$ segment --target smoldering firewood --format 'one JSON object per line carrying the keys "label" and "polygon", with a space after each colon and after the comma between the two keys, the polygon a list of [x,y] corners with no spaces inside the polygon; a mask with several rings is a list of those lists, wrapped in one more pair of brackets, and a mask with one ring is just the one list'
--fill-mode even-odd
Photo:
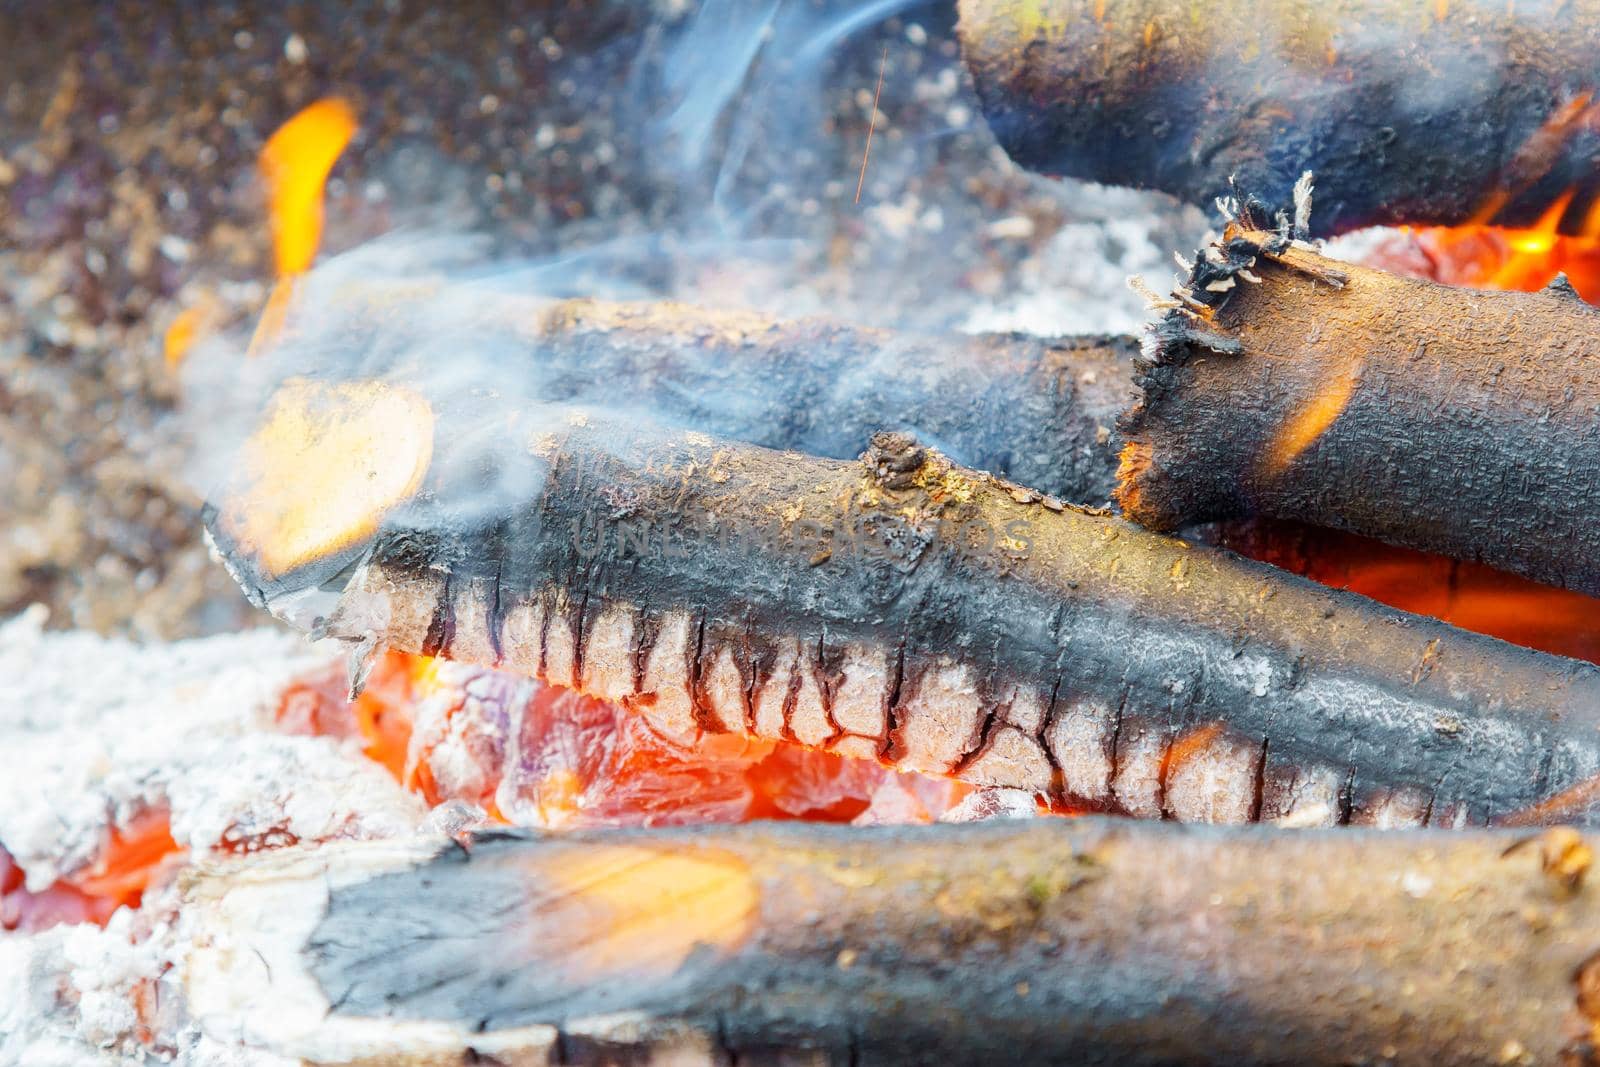
{"label": "smoldering firewood", "polygon": [[1540,293],[1482,292],[1443,286],[1333,261],[1278,236],[1235,228],[1201,256],[1184,294],[1187,303],[1154,326],[1153,362],[1140,373],[1141,399],[1120,423],[1125,437],[1119,501],[1127,515],[1156,529],[1251,512],[1299,520],[1491,566],[1590,595],[1600,592],[1600,313],[1559,283]]}
{"label": "smoldering firewood", "polygon": [[664,302],[628,303],[570,299],[537,314],[538,364],[548,377],[544,395],[552,401],[593,403],[597,390],[626,381],[632,399],[664,421],[763,446],[843,459],[858,456],[876,430],[903,431],[938,445],[954,459],[1081,504],[1109,503],[1115,483],[1115,460],[1107,455],[1111,428],[1133,395],[1132,366],[1138,343],[1130,337],[1092,336],[1044,339],[1015,335],[958,336],[875,329],[819,318],[785,319]]}
{"label": "smoldering firewood", "polygon": [[1378,832],[1200,828],[1090,818],[876,830],[784,823],[533,838],[494,833],[457,844],[363,844],[270,854],[199,872],[185,889],[182,1005],[207,1033],[311,1062],[457,1062],[464,1049],[517,1062],[629,1062],[645,1053],[680,1050],[705,1063],[767,1063],[810,1049],[819,1063],[947,1063],[1300,1064],[1593,1064],[1600,1037],[1600,901],[1588,876],[1592,846],[1575,831]]}
{"label": "smoldering firewood", "polygon": [[727,731],[788,740],[985,784],[1027,789],[1073,806],[1213,822],[1267,818],[1454,825],[1508,819],[1588,818],[1600,762],[1600,671],[1408,616],[1251,562],[1152,534],[1104,513],[1077,509],[949,462],[900,435],[880,435],[860,462],[829,461],[682,433],[552,414],[505,441],[504,456],[527,467],[516,498],[472,499],[470,511],[452,510],[466,487],[446,462],[414,500],[389,512],[376,532],[278,573],[242,534],[272,529],[256,486],[243,476],[209,514],[210,532],[251,598],[301,626],[342,639],[502,666],[636,708],[664,732]]}
{"label": "smoldering firewood", "polygon": [[1562,229],[1577,233],[1600,183],[1600,146],[1592,90],[1600,79],[1600,15],[1588,4],[1510,5],[1484,0],[1397,4],[1382,0],[1210,2],[1202,12],[1176,0],[1044,0],[961,0],[959,35],[990,127],[1017,163],[1046,173],[1159,190],[1200,205],[1232,192],[1232,180],[1292,217],[1294,183],[1308,169],[1318,178],[1317,212],[1309,220],[1319,235],[1390,223],[1453,223],[1496,215],[1510,225],[1528,224],[1568,185],[1580,188]]}

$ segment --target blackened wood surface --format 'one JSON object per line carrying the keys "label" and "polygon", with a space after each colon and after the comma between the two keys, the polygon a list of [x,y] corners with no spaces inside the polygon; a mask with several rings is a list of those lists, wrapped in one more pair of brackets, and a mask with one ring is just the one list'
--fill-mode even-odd
{"label": "blackened wood surface", "polygon": [[843,459],[859,455],[877,430],[905,431],[937,446],[963,465],[989,471],[1076,503],[1098,505],[1109,503],[1115,484],[1115,459],[1107,441],[1117,416],[1133,398],[1132,361],[1138,346],[1133,338],[1092,336],[1043,339],[1017,335],[941,335],[867,328],[819,318],[785,320],[748,312],[722,311],[668,302],[632,303],[570,299],[528,317],[537,324],[537,348],[530,351],[528,371],[542,375],[544,396],[555,402],[629,402],[663,421],[769,447]]}
{"label": "blackened wood surface", "polygon": [[[709,1063],[764,1063],[775,1048],[819,1048],[826,1063],[1391,1064],[1593,1063],[1595,954],[1600,948],[1600,918],[1588,844],[1573,831],[1437,833],[1195,828],[1091,819],[863,831],[819,825],[772,824],[530,838],[495,834],[369,873],[361,858],[382,845],[326,849],[321,869],[303,857],[268,857],[214,870],[193,882],[186,911],[198,931],[227,947],[191,994],[206,1024],[220,1029],[277,983],[303,1000],[314,1025],[275,1028],[272,1040],[308,1045],[346,1023],[394,1024],[430,1021],[487,1044],[513,1028],[547,1024],[574,1062],[626,1061],[627,1040],[592,1049],[582,1036],[600,1018],[633,1020],[637,1055],[674,1022],[709,1035]],[[287,945],[274,924],[305,908],[313,913]],[[267,982],[252,948],[273,962]]]}
{"label": "blackened wood surface", "polygon": [[[743,712],[707,708],[702,685],[726,650],[748,695],[763,684],[785,641],[797,644],[822,688],[843,650],[858,647],[887,665],[874,688],[831,710],[884,716],[866,736],[881,757],[925,769],[969,771],[1020,706],[1037,708],[1017,737],[1054,755],[1044,790],[1065,801],[1139,812],[1234,821],[1287,814],[1314,783],[1334,819],[1441,823],[1587,817],[1600,769],[1600,670],[1456,630],[1223,553],[1159,536],[1111,516],[1066,508],[923,451],[901,436],[881,435],[860,463],[833,461],[549,412],[509,444],[543,483],[536,495],[459,515],[450,502],[465,486],[437,486],[387,520],[353,579],[345,571],[363,550],[281,577],[262,576],[249,558],[221,545],[252,596],[307,625],[356,641],[371,636],[401,649],[500,662],[662,711],[666,685],[689,691],[698,724],[742,728]],[[1196,735],[1227,748],[1215,779],[1178,786],[1177,757]],[[683,621],[692,638],[657,687],[642,682],[666,619]],[[622,625],[624,663],[600,670],[594,640]],[[319,581],[328,583],[319,615],[293,597]],[[525,607],[540,620],[533,635],[512,636]],[[1093,756],[1097,772],[1080,779],[1074,761]],[[1134,767],[1147,781],[1123,781]]]}
{"label": "blackened wood surface", "polygon": [[1539,293],[1487,292],[1454,288],[1333,261],[1265,234],[1234,230],[1210,258],[1202,254],[1185,294],[1195,304],[1171,309],[1156,327],[1155,362],[1141,373],[1142,398],[1121,423],[1127,441],[1119,499],[1127,516],[1158,529],[1249,512],[1302,520],[1495,567],[1587,594],[1600,593],[1600,312],[1559,284]]}
{"label": "blackened wood surface", "polygon": [[1310,223],[1322,235],[1383,223],[1458,223],[1505,199],[1504,222],[1528,223],[1568,185],[1581,186],[1564,228],[1575,233],[1600,182],[1600,138],[1582,113],[1600,79],[1600,6],[1592,2],[1509,4],[1496,0],[1394,3],[1389,0],[1235,0],[1201,5],[1164,0],[962,0],[959,35],[991,128],[1014,160],[1045,173],[1161,190],[1202,207],[1229,191],[1230,178],[1276,207],[1291,208],[1291,187],[1304,170],[1314,170],[1320,195]]}

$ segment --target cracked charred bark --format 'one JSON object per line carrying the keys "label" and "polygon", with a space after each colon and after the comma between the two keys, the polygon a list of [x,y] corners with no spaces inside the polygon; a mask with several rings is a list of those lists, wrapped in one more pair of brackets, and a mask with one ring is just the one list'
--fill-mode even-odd
{"label": "cracked charred bark", "polygon": [[507,667],[632,706],[666,732],[744,731],[990,784],[1033,790],[1070,805],[1210,822],[1291,816],[1299,820],[1456,825],[1503,819],[1590,818],[1600,766],[1600,670],[1452,629],[1225,554],[1157,536],[1106,514],[1074,508],[949,462],[900,435],[880,434],[861,462],[830,461],[683,433],[610,425],[580,414],[547,412],[524,457],[539,491],[485,510],[452,511],[450,485],[435,484],[388,518],[374,539],[283,575],[271,575],[227,534],[236,506],[223,498],[211,531],[252,597],[301,625],[338,637]]}
{"label": "cracked charred bark", "polygon": [[1126,515],[1157,530],[1249,513],[1307,522],[1491,566],[1592,596],[1600,591],[1600,313],[1559,282],[1539,293],[1483,292],[1443,286],[1329,260],[1305,245],[1234,226],[1219,245],[1203,250],[1186,285],[1154,330],[1155,352],[1140,374],[1141,399],[1120,422],[1125,444],[1118,498]]}
{"label": "cracked charred bark", "polygon": [[191,1017],[234,1040],[314,1062],[458,1062],[465,1049],[487,1058],[562,1054],[562,1062],[603,1063],[672,1051],[716,1064],[779,1062],[806,1049],[817,1062],[926,1063],[932,1049],[946,1063],[1294,1064],[1403,1063],[1595,1063],[1600,917],[1587,842],[1572,830],[1383,833],[1201,828],[1087,818],[867,831],[820,825],[767,824],[530,838],[497,833],[450,846],[426,842],[329,846],[314,854],[279,853],[199,871],[185,890],[184,920],[194,935],[182,994]]}
{"label": "cracked charred bark", "polygon": [[1593,2],[1509,5],[1495,0],[1457,0],[1436,4],[1364,0],[1328,2],[1228,0],[1198,8],[1171,0],[961,0],[959,34],[989,124],[1012,159],[1048,174],[1161,190],[1200,206],[1230,192],[1230,179],[1284,211],[1292,210],[1291,188],[1304,170],[1313,170],[1321,193],[1312,223],[1322,235],[1383,223],[1458,223],[1495,212],[1508,225],[1527,225],[1569,185],[1579,188],[1563,228],[1577,233],[1600,183],[1600,144],[1592,93],[1600,78],[1600,8]]}

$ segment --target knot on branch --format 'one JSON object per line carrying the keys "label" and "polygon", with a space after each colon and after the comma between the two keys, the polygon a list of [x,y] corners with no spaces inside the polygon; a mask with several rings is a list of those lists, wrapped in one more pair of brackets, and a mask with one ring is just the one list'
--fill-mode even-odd
{"label": "knot on branch", "polygon": [[928,458],[928,451],[910,435],[902,432],[881,431],[874,434],[863,459],[871,470],[876,481],[883,487],[890,490],[906,490],[916,485],[918,473]]}

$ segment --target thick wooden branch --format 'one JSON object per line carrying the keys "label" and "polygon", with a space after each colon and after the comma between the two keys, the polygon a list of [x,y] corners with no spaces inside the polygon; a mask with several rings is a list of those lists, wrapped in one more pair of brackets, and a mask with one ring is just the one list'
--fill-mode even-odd
{"label": "thick wooden branch", "polygon": [[184,891],[183,1004],[211,1035],[315,1062],[457,1063],[464,1050],[509,1062],[630,1062],[627,1053],[681,1051],[709,1063],[768,1063],[810,1048],[819,1063],[1404,1064],[1595,1063],[1600,903],[1589,881],[1590,846],[1574,831],[1435,833],[1205,829],[1101,819],[1047,821],[866,831],[817,825],[770,824],[536,838],[496,834],[457,844],[366,844],[270,854],[198,872]]}
{"label": "thick wooden branch", "polygon": [[1117,417],[1134,398],[1132,359],[1139,349],[1134,338],[1093,336],[1045,339],[1014,335],[963,336],[873,329],[821,318],[786,319],[665,302],[623,303],[570,299],[520,315],[513,305],[498,314],[507,321],[536,324],[520,343],[531,352],[529,371],[544,376],[540,394],[554,402],[602,404],[618,400],[618,383],[626,383],[626,399],[661,421],[767,447],[843,459],[857,457],[878,430],[902,431],[935,443],[962,465],[984,469],[1079,504],[1108,504],[1115,485],[1115,460],[1107,442]]}
{"label": "thick wooden branch", "polygon": [[1248,512],[1295,519],[1495,566],[1548,584],[1600,594],[1600,313],[1559,283],[1540,293],[1482,292],[1452,288],[1329,260],[1309,248],[1261,233],[1236,229],[1201,255],[1179,305],[1155,326],[1155,362],[1141,373],[1142,398],[1121,423],[1126,440],[1119,499],[1127,515],[1157,529]]}
{"label": "thick wooden branch", "polygon": [[1509,224],[1527,224],[1567,186],[1581,187],[1563,227],[1577,233],[1600,183],[1592,92],[1600,79],[1600,10],[1593,3],[1509,5],[1493,0],[1394,3],[1389,0],[1224,0],[1199,7],[1176,0],[962,0],[959,33],[988,120],[1000,142],[1018,163],[1047,173],[1165,191],[1200,206],[1230,192],[1230,181],[1292,214],[1292,186],[1306,169],[1316,173],[1319,196],[1310,223],[1322,235],[1383,223],[1453,223],[1496,213]]}
{"label": "thick wooden branch", "polygon": [[1066,804],[1191,820],[1269,819],[1446,824],[1589,818],[1600,768],[1600,670],[1468,634],[1226,554],[1164,538],[1108,515],[1064,506],[1025,489],[952,464],[901,435],[879,435],[861,462],[830,461],[683,433],[619,426],[585,414],[542,411],[506,438],[504,478],[517,495],[484,498],[447,458],[435,458],[440,475],[368,539],[278,575],[232,533],[260,516],[248,478],[235,485],[211,515],[218,546],[252,597],[300,625],[344,639],[504,666],[635,707],[666,732],[733,731],[791,740],[983,783],[1035,790]]}

